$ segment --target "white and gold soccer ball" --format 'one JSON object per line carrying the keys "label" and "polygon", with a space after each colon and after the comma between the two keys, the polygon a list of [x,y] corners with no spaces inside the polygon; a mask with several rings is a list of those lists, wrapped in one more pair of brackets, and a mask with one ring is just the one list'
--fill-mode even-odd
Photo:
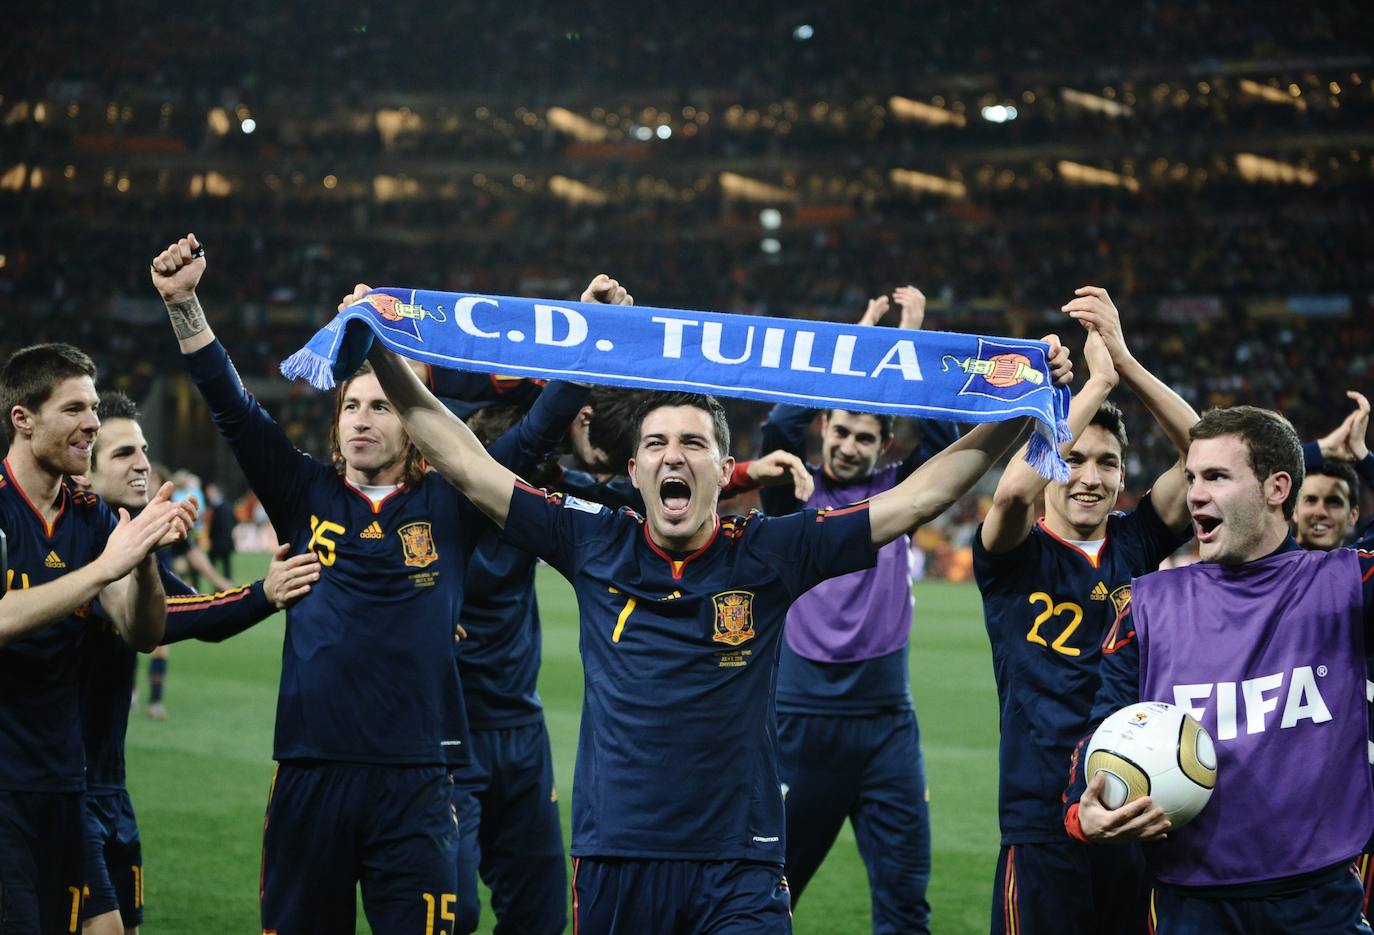
{"label": "white and gold soccer ball", "polygon": [[1088,745],[1085,774],[1090,781],[1099,771],[1107,774],[1102,803],[1113,810],[1147,794],[1166,814],[1175,828],[1192,820],[1209,801],[1217,779],[1217,760],[1213,739],[1197,720],[1176,705],[1155,701],[1130,704],[1104,719]]}

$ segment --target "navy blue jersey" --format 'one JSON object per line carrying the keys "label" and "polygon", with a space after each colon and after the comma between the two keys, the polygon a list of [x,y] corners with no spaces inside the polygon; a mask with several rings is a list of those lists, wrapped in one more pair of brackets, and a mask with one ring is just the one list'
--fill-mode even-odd
{"label": "navy blue jersey", "polygon": [[[80,647],[89,626],[90,604],[71,615],[0,648],[0,789],[15,791],[68,792],[84,789],[84,759],[79,710]],[[102,552],[116,520],[104,503],[94,496],[62,485],[58,515],[49,527],[12,477],[7,460],[0,472],[0,522],[7,539],[9,565],[6,574],[9,589],[35,587],[50,582],[89,563]]]}
{"label": "navy blue jersey", "polygon": [[[125,742],[138,655],[118,633],[109,614],[98,601],[92,605],[91,624],[82,650],[81,717],[85,749],[87,789],[93,792],[121,791],[125,785]],[[219,642],[269,617],[276,609],[264,594],[261,582],[203,596],[174,574],[165,562],[167,551],[157,553],[160,577],[167,597],[167,619],[163,645],[191,638]]]}
{"label": "navy blue jersey", "polygon": [[[858,716],[911,708],[908,659],[909,643],[903,641],[900,646],[857,660],[812,659],[794,650],[791,637],[782,644],[776,707],[783,712]],[[815,493],[805,506],[835,505],[864,499],[902,482],[925,461],[959,439],[959,427],[953,422],[919,419],[921,442],[904,460],[847,485],[831,479],[820,466],[807,465],[815,480]],[[781,448],[805,460],[807,431],[817,411],[807,407],[782,404],[774,406],[761,430],[761,455]],[[760,489],[761,504],[770,515],[784,515],[802,507],[789,484]],[[891,574],[878,581],[871,575],[862,580],[876,587],[894,585]],[[904,574],[900,580],[901,600],[910,603],[909,580]],[[887,546],[894,552],[910,545],[903,537],[902,544]]]}
{"label": "navy blue jersey", "polygon": [[1057,841],[1063,837],[1061,795],[1071,752],[1086,728],[1099,684],[1100,643],[1120,611],[1129,604],[1131,579],[1154,569],[1190,535],[1172,532],[1158,516],[1147,493],[1134,512],[1109,516],[1105,540],[1096,559],[1050,532],[1040,520],[1021,544],[1006,553],[990,554],[981,545],[981,527],[973,542],[975,576],[983,599],[985,622],[991,645],[1000,706],[1000,755],[999,814],[1003,844]]}
{"label": "navy blue jersey", "polygon": [[222,346],[216,342],[186,358],[192,375],[280,538],[290,543],[292,554],[311,549],[321,561],[321,576],[309,593],[288,610],[274,742],[275,759],[418,765],[463,762],[467,729],[453,645],[473,529],[485,521],[467,499],[436,474],[427,472],[414,488],[402,486],[378,504],[337,474],[334,468],[297,450],[241,383]]}
{"label": "navy blue jersey", "polygon": [[[470,727],[483,730],[515,727],[542,722],[542,706],[536,688],[541,661],[542,633],[534,581],[537,559],[529,552],[514,547],[501,540],[492,524],[484,524],[485,532],[478,541],[467,566],[461,622],[466,634],[458,647],[458,664]],[[584,403],[590,389],[560,380],[549,383],[524,418],[490,446],[490,454],[520,475],[548,457],[565,434],[569,424]]]}
{"label": "navy blue jersey", "polygon": [[570,580],[578,596],[585,690],[574,786],[572,853],[582,856],[715,860],[745,859],[783,862],[784,815],[777,771],[777,741],[773,702],[778,648],[787,609],[797,596],[824,578],[868,567],[874,561],[867,502],[843,510],[807,511],[780,518],[721,518],[709,543],[689,555],[672,555],[652,542],[641,516],[520,484],[514,489],[504,535],[511,543],[537,553]]}

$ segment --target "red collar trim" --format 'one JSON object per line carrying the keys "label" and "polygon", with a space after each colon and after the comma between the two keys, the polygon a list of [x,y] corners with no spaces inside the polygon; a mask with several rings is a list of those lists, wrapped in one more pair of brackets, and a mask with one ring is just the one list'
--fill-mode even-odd
{"label": "red collar trim", "polygon": [[392,492],[388,494],[379,501],[374,502],[372,498],[345,477],[342,479],[346,488],[362,499],[374,514],[380,514],[382,505],[405,489],[405,482],[400,482]]}
{"label": "red collar trim", "polygon": [[60,505],[51,525],[47,522],[42,513],[34,504],[22,487],[10,466],[7,457],[3,461],[4,473],[43,527],[45,537],[51,539],[57,524],[65,512],[68,501],[68,492],[65,484],[59,484],[59,495]]}
{"label": "red collar trim", "polygon": [[719,515],[713,516],[714,524],[712,532],[706,543],[684,558],[680,559],[674,559],[655,542],[650,535],[647,520],[643,525],[644,536],[650,548],[668,563],[674,580],[681,580],[686,565],[707,551],[717,538],[721,525]]}
{"label": "red collar trim", "polygon": [[1045,522],[1042,516],[1037,522],[1042,531],[1067,548],[1083,557],[1095,569],[1100,568],[1100,560],[1109,543],[1104,531],[1104,540],[1096,556],[1091,555],[1080,547],[1069,541],[1064,539],[1052,531]]}

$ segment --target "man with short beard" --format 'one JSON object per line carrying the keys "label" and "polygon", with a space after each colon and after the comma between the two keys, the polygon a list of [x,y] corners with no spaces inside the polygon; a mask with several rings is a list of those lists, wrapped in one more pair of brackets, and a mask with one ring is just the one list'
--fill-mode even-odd
{"label": "man with short beard", "polygon": [[172,504],[170,483],[158,490],[147,508],[133,520],[123,508],[115,515],[95,496],[78,491],[69,477],[86,472],[99,425],[94,365],[88,356],[68,344],[30,346],[13,354],[0,371],[0,404],[10,448],[0,473],[0,523],[8,548],[7,590],[0,600],[0,919],[7,933],[42,935],[70,932],[81,902],[85,767],[79,710],[80,649],[88,631],[92,602],[99,598],[121,638],[138,651],[149,652],[163,636],[166,604],[153,551],[184,536],[195,518],[194,504]]}
{"label": "man with short beard", "polygon": [[[800,597],[790,608],[781,647],[777,687],[779,754],[788,830],[786,868],[794,909],[848,817],[868,873],[874,935],[929,932],[930,907],[926,895],[931,869],[929,805],[918,723],[911,698],[908,652],[913,619],[910,537],[904,533],[878,551],[874,567],[824,581]],[[787,488],[763,489],[760,500],[768,515],[783,515],[803,508],[840,508],[896,486],[959,436],[957,424],[919,419],[920,444],[905,459],[879,469],[878,464],[893,442],[894,417],[832,409],[821,415],[821,464],[808,467],[814,486],[812,495],[800,500]],[[773,407],[761,431],[761,449],[781,448],[803,457],[813,408],[784,404]],[[900,311],[899,327],[919,330],[924,322],[925,296],[913,286],[902,286],[892,296]],[[891,307],[887,295],[870,300],[860,325],[877,326]]]}
{"label": "man with short beard", "polygon": [[[574,927],[585,935],[708,932],[725,935],[790,932],[791,922],[783,865],[785,838],[772,693],[782,621],[791,602],[822,579],[871,566],[876,549],[938,514],[966,490],[1027,428],[1023,421],[983,425],[935,457],[895,488],[843,509],[808,510],[783,517],[718,517],[716,504],[734,466],[723,408],[710,396],[665,393],[645,403],[635,421],[638,442],[629,472],[645,502],[644,516],[533,488],[491,460],[474,435],[432,396],[404,362],[375,344],[369,357],[406,430],[436,470],[466,493],[513,544],[540,555],[572,582],[579,599],[582,652],[586,684],[573,799]],[[1051,355],[1056,383],[1068,380],[1067,355],[1052,340]]]}
{"label": "man with short beard", "polygon": [[[81,705],[86,757],[86,895],[81,910],[84,935],[135,935],[144,916],[144,870],[138,825],[125,784],[125,740],[138,656],[117,631],[102,604],[93,604],[90,627],[82,653]],[[309,551],[287,560],[285,546],[277,552],[265,580],[202,596],[173,573],[167,553],[159,553],[159,571],[167,599],[167,622],[161,645],[188,639],[220,642],[262,621],[307,592],[320,573],[317,558]],[[121,392],[106,392],[100,396],[101,427],[91,451],[91,466],[83,479],[89,490],[110,506],[137,514],[147,506],[150,465],[136,404]]]}
{"label": "man with short beard", "polygon": [[[1071,760],[1070,782],[1063,795],[1063,824],[1072,837],[1092,844],[1151,843],[1147,855],[1157,882],[1151,911],[1159,935],[1239,935],[1257,932],[1368,933],[1361,883],[1350,868],[1374,826],[1374,784],[1368,762],[1367,647],[1374,634],[1374,551],[1300,549],[1289,526],[1304,474],[1297,432],[1279,413],[1248,406],[1209,410],[1192,428],[1187,464],[1188,503],[1201,562],[1136,578],[1132,602],[1109,634],[1091,719]],[[1106,776],[1086,776],[1082,754],[1096,726],[1112,712],[1141,700],[1175,703],[1200,721],[1214,741],[1216,782],[1208,806],[1186,826],[1177,829],[1147,795],[1111,810],[1103,804]]]}

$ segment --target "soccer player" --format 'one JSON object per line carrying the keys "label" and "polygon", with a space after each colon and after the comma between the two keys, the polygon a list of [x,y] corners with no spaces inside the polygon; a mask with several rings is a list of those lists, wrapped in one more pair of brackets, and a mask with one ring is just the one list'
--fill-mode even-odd
{"label": "soccer player", "polygon": [[[138,826],[125,784],[125,741],[137,656],[115,628],[103,605],[96,601],[82,654],[81,713],[86,755],[86,897],[81,910],[85,935],[136,933],[143,917],[143,863]],[[192,638],[218,642],[257,624],[307,592],[320,573],[317,557],[308,552],[286,560],[284,548],[276,555],[266,578],[253,584],[203,596],[177,577],[159,552],[159,572],[168,598],[164,644]],[[136,514],[147,505],[149,461],[135,403],[121,392],[106,392],[100,396],[101,427],[91,451],[90,468],[84,478],[90,490],[108,505]]]}
{"label": "soccer player", "polygon": [[120,509],[118,520],[98,498],[75,489],[68,477],[86,472],[98,425],[95,368],[89,357],[69,344],[47,344],[24,348],[11,356],[0,371],[0,399],[10,450],[0,470],[0,523],[8,548],[7,588],[0,602],[0,924],[4,931],[29,935],[73,932],[81,904],[85,769],[78,699],[81,644],[87,633],[91,604],[98,597],[124,640],[139,651],[150,651],[163,636],[165,600],[153,551],[185,535],[194,518],[194,505],[170,502],[171,485],[164,485],[136,519]]}
{"label": "soccer player", "polygon": [[[1374,629],[1374,552],[1302,550],[1288,530],[1303,475],[1300,441],[1287,419],[1269,410],[1239,406],[1208,411],[1192,429],[1187,465],[1188,501],[1202,562],[1137,578],[1132,601],[1110,636],[1092,722],[1071,762],[1071,780],[1065,795],[1064,825],[1072,836],[1096,843],[1154,841],[1147,851],[1158,884],[1153,907],[1158,935],[1275,932],[1370,933],[1361,911],[1363,891],[1350,866],[1374,828],[1374,787],[1367,757],[1366,646]],[[1177,829],[1147,796],[1110,811],[1101,802],[1105,777],[1084,775],[1081,753],[1095,724],[1115,710],[1141,699],[1172,702],[1198,716],[1215,742],[1217,783],[1208,806],[1186,826]]]}
{"label": "soccer player", "polygon": [[[311,592],[288,610],[274,749],[279,765],[265,819],[262,895],[262,927],[280,934],[351,931],[355,924],[355,889],[358,882],[371,928],[380,935],[452,932],[456,916],[457,839],[448,768],[467,762],[468,730],[453,646],[468,560],[485,522],[466,497],[423,465],[375,375],[366,367],[338,388],[330,465],[300,453],[243,387],[194,293],[207,264],[192,234],[163,250],[153,262],[152,280],[165,302],[190,372],[278,533],[296,549],[314,550],[324,570]],[[564,424],[527,424],[501,439],[503,461],[529,450],[542,457],[565,431]]]}
{"label": "soccer player", "polygon": [[[850,820],[870,879],[873,933],[929,932],[930,908],[925,896],[930,873],[930,833],[926,783],[917,722],[910,694],[908,652],[913,613],[910,579],[910,539],[905,532],[879,550],[873,568],[826,580],[798,598],[787,614],[777,682],[779,772],[785,794],[787,834],[786,872],[794,907],[825,858],[847,816]],[[921,443],[905,460],[878,470],[877,463],[893,442],[893,417],[831,409],[822,416],[821,465],[808,467],[815,491],[801,502],[786,488],[767,488],[760,493],[765,512],[776,517],[803,508],[840,508],[896,486],[960,434],[953,423],[921,420]],[[806,431],[815,411],[798,405],[775,405],[761,431],[762,449],[783,448],[798,456],[805,454]],[[926,298],[915,286],[903,286],[893,296],[901,312],[899,328],[921,328]],[[891,306],[886,295],[870,301],[861,324],[877,325]]]}
{"label": "soccer player", "polygon": [[[717,517],[717,498],[733,467],[723,409],[708,397],[670,393],[647,402],[636,422],[639,443],[628,470],[645,501],[645,516],[534,489],[491,460],[473,434],[433,397],[402,360],[375,345],[370,358],[409,435],[435,466],[502,528],[507,541],[540,555],[571,580],[579,598],[585,689],[573,800],[574,926],[582,933],[754,933],[791,931],[784,870],[784,821],[778,782],[772,689],[783,619],[790,602],[822,579],[872,565],[874,550],[944,510],[1025,430],[1019,422],[981,426],[888,492],[841,510],[809,510],[786,517]],[[1054,344],[1055,377],[1067,377],[1067,355]]]}
{"label": "soccer player", "polygon": [[[1128,351],[1117,310],[1104,290],[1084,286],[1063,309],[1089,328],[1085,352],[1091,377],[1071,402],[1069,419],[1074,438],[1064,454],[1072,470],[1068,482],[1049,484],[1015,457],[1000,479],[990,510],[974,541],[974,572],[982,597],[1000,704],[999,816],[1002,839],[994,885],[991,931],[1011,935],[1144,931],[1149,882],[1139,849],[1093,850],[1063,836],[1061,798],[1065,762],[1085,729],[1099,683],[1100,644],[1120,609],[1129,602],[1131,578],[1152,570],[1189,537],[1181,461],[1162,474],[1132,513],[1113,512],[1125,482],[1126,431],[1119,410],[1105,400],[1120,379],[1134,391],[1181,453],[1188,450],[1187,430],[1197,417],[1192,408],[1144,368]],[[1044,516],[1036,521],[1036,502],[1043,492]]]}

